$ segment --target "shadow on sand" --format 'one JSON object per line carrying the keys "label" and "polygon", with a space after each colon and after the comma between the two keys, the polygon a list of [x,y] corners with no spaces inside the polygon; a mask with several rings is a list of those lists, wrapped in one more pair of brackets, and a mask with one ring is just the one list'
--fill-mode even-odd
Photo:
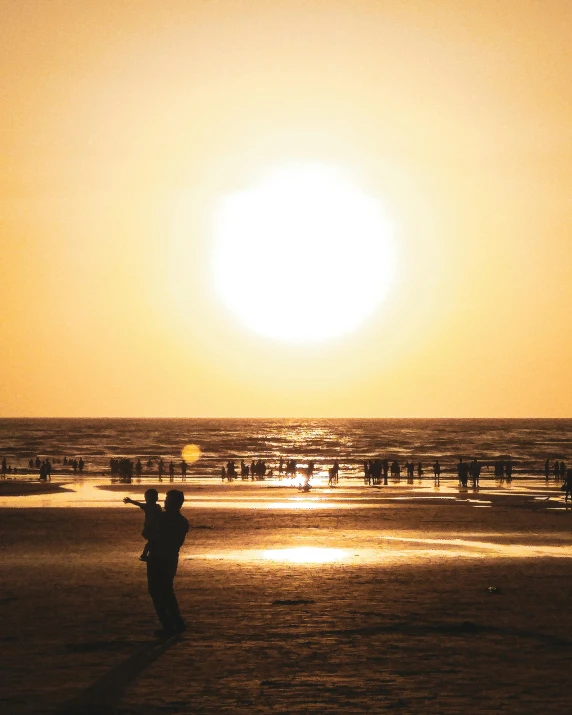
{"label": "shadow on sand", "polygon": [[56,715],[113,715],[120,700],[126,690],[133,682],[139,676],[155,661],[165,652],[182,640],[178,635],[166,640],[158,640],[145,644],[124,661],[106,673],[77,696],[51,711]]}

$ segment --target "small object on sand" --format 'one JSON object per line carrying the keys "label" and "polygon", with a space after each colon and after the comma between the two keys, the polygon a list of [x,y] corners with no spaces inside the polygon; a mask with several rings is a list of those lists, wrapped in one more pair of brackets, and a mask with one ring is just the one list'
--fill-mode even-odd
{"label": "small object on sand", "polygon": [[494,594],[498,594],[502,593],[502,591],[500,587],[494,586],[489,586],[488,589],[487,589],[489,593]]}

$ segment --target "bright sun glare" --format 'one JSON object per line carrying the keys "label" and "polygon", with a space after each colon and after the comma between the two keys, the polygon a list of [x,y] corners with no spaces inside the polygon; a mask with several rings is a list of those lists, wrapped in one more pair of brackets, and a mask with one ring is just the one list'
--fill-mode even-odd
{"label": "bright sun glare", "polygon": [[288,342],[318,342],[352,332],[373,313],[388,293],[394,270],[392,227],[380,202],[362,191],[341,168],[313,163],[284,166],[270,171],[261,182],[246,190],[223,196],[215,214],[213,267],[216,290],[225,306],[248,328],[263,336]]}

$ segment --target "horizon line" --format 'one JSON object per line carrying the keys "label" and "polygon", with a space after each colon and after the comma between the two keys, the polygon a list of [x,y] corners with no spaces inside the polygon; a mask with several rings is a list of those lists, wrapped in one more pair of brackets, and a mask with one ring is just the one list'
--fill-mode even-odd
{"label": "horizon line", "polygon": [[157,415],[153,416],[105,415],[65,415],[61,416],[47,415],[10,415],[8,416],[0,416],[0,420],[30,420],[35,419],[58,420],[68,420],[72,419],[83,420],[215,420],[286,420],[290,419],[305,420],[572,420],[572,416],[457,416],[453,415],[443,416],[292,416],[211,416],[171,416]]}

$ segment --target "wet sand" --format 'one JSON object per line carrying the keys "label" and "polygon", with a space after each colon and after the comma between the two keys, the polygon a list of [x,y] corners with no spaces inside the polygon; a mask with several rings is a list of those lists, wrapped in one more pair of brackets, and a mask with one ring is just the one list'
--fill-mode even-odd
{"label": "wet sand", "polygon": [[0,481],[0,497],[7,496],[20,496],[50,494],[63,491],[62,483],[52,482],[42,482],[30,479],[26,480],[7,479]]}
{"label": "wet sand", "polygon": [[[139,485],[98,490],[116,506],[75,507],[67,495],[54,495],[48,508],[21,499],[15,508],[0,509],[2,556],[0,561],[2,629],[0,711],[15,715],[37,713],[331,713],[392,712],[415,713],[569,713],[568,677],[572,652],[572,512],[563,510],[557,487],[505,490],[484,487],[479,493],[396,487],[380,491],[350,484],[336,490],[316,490],[306,497],[285,488],[250,485],[186,485],[190,533],[181,558],[176,590],[190,629],[182,637],[162,644],[151,636],[157,625],[146,589],[144,564],[140,563],[142,513],[136,508],[117,505],[123,493],[139,496]],[[55,508],[58,499],[72,508]]]}

